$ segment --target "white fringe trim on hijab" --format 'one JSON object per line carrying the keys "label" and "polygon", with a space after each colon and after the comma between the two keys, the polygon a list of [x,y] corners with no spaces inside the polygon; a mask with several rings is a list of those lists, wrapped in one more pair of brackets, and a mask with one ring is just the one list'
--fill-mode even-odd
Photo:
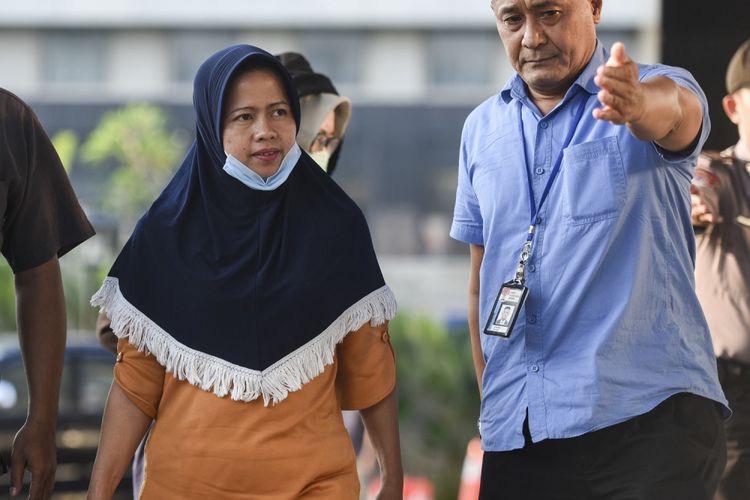
{"label": "white fringe trim on hijab", "polygon": [[368,321],[375,327],[394,317],[397,307],[395,296],[387,285],[372,292],[347,309],[330,325],[316,337],[264,370],[259,371],[236,365],[214,356],[189,348],[176,340],[126,300],[120,291],[118,278],[107,277],[99,291],[91,298],[91,304],[106,314],[111,322],[111,328],[118,338],[128,337],[128,341],[140,351],[151,355],[175,377],[220,397],[230,396],[232,400],[249,401],[262,397],[266,406],[271,402],[275,404],[285,399],[289,392],[300,390],[302,386],[323,372],[326,365],[332,365],[336,346],[349,333],[358,329]]}

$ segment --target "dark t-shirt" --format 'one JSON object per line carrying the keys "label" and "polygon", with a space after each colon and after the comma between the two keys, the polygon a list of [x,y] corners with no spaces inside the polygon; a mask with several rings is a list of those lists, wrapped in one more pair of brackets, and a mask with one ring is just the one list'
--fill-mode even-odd
{"label": "dark t-shirt", "polygon": [[20,99],[4,89],[0,90],[0,247],[14,273],[34,268],[48,261],[56,255],[61,256],[95,233],[80,206],[59,158],[43,128],[32,110]]}

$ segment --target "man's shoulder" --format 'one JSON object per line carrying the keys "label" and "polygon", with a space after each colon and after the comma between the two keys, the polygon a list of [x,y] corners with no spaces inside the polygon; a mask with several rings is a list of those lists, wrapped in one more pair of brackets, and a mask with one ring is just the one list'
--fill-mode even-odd
{"label": "man's shoulder", "polygon": [[736,161],[734,157],[731,153],[731,148],[728,150],[721,151],[713,150],[705,150],[700,153],[696,167],[696,168],[709,169],[721,169],[732,168]]}
{"label": "man's shoulder", "polygon": [[678,66],[673,66],[660,63],[637,63],[638,70],[640,75],[645,75],[659,73],[657,74],[672,73],[676,74],[688,71]]}
{"label": "man's shoulder", "polygon": [[468,115],[464,123],[464,137],[480,134],[482,136],[499,131],[510,124],[505,117],[505,112],[509,107],[500,94],[495,94],[482,102],[473,109]]}
{"label": "man's shoulder", "polygon": [[0,87],[0,105],[10,105],[15,106],[21,108],[28,108],[28,105],[19,97],[15,94],[8,90],[4,88]]}
{"label": "man's shoulder", "polygon": [[506,105],[499,92],[487,98],[475,107],[469,114],[467,118],[467,121],[480,119],[495,112],[499,108],[506,106]]}
{"label": "man's shoulder", "polygon": [[30,109],[28,105],[20,98],[11,92],[1,87],[0,88],[0,116],[4,121],[17,119],[26,114]]}
{"label": "man's shoulder", "polygon": [[681,67],[662,64],[638,64],[639,78],[641,81],[658,76],[665,76],[675,81],[683,86],[686,86],[701,93],[700,87],[697,81],[691,73],[686,69]]}

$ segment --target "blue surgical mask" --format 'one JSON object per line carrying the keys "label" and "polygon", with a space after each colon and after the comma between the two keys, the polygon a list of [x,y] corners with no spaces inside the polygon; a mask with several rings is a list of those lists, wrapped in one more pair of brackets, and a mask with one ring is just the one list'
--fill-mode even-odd
{"label": "blue surgical mask", "polygon": [[297,163],[301,155],[301,149],[295,142],[283,159],[277,172],[264,180],[263,178],[230,154],[225,152],[227,156],[223,170],[229,175],[233,177],[252,189],[267,191],[274,190],[284,183]]}

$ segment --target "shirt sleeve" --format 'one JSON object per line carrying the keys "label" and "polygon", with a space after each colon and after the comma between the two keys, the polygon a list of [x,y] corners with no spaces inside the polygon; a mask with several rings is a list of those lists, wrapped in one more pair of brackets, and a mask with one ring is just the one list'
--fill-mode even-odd
{"label": "shirt sleeve", "polygon": [[151,418],[155,418],[157,414],[159,403],[161,399],[165,377],[165,368],[159,364],[153,356],[145,354],[139,351],[125,339],[119,339],[118,344],[118,355],[114,373],[115,382],[124,390],[128,398],[145,414]]}
{"label": "shirt sleeve", "polygon": [[458,171],[458,182],[452,226],[450,230],[450,236],[459,241],[470,244],[484,245],[483,232],[483,224],[478,199],[472,184],[469,169],[469,160],[467,151],[468,125],[465,125],[462,133]]}
{"label": "shirt sleeve", "polygon": [[721,172],[713,168],[711,158],[705,155],[700,155],[696,166],[691,184],[695,190],[697,190],[710,212],[716,215],[721,215],[720,207],[721,207],[720,201],[726,189],[726,180],[722,180]]}
{"label": "shirt sleeve", "polygon": [[338,399],[343,410],[358,410],[367,408],[381,401],[392,392],[395,387],[396,379],[395,356],[390,342],[387,323],[373,328],[368,321],[357,331],[349,333],[341,344],[337,347],[338,369],[336,377],[336,388]]}
{"label": "shirt sleeve", "polygon": [[0,151],[7,147],[0,160],[7,197],[2,226],[3,235],[2,252],[15,273],[33,268],[46,262],[55,256],[61,256],[94,234],[93,229],[80,206],[61,162],[50,140],[32,110],[16,98],[4,92],[0,97]]}
{"label": "shirt sleeve", "polygon": [[679,152],[668,151],[653,143],[658,153],[666,162],[687,165],[691,170],[695,163],[709,135],[711,128],[707,98],[699,85],[690,72],[682,68],[663,65],[654,65],[640,75],[640,80],[644,81],[659,76],[666,76],[682,87],[692,92],[699,100],[702,112],[702,124],[698,135],[695,140],[687,150]]}

